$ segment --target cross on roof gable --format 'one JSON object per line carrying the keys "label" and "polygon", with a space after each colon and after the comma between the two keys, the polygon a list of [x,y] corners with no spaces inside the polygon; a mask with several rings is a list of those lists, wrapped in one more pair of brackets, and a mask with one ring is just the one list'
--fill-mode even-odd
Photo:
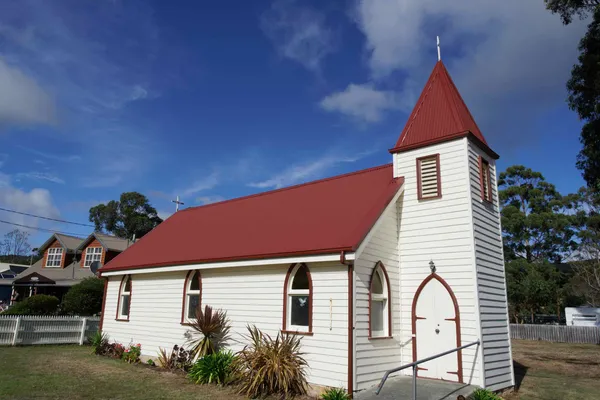
{"label": "cross on roof gable", "polygon": [[438,61],[433,70],[394,148],[389,151],[393,154],[467,136],[474,140],[482,149],[492,157],[497,159],[498,155],[490,149],[487,143],[449,74],[442,61]]}

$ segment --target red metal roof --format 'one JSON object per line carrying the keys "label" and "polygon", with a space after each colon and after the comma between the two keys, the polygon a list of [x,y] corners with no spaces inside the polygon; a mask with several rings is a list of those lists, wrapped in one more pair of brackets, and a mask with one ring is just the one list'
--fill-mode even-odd
{"label": "red metal roof", "polygon": [[286,188],[198,207],[190,208],[177,212],[101,269],[102,272],[149,267],[305,255],[328,254],[355,250],[402,185],[403,178],[394,179],[392,164],[386,165]]}
{"label": "red metal roof", "polygon": [[426,146],[460,137],[469,136],[494,158],[498,158],[497,154],[490,149],[484,137],[458,91],[442,61],[439,61],[435,66],[403,130],[396,145],[390,152],[395,153]]}

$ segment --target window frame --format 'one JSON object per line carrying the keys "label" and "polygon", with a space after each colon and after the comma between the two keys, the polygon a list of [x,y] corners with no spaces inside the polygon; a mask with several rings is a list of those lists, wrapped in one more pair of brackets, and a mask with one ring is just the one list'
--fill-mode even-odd
{"label": "window frame", "polygon": [[[313,334],[313,288],[310,270],[307,264],[303,263],[299,263],[290,265],[284,283],[283,306],[283,316],[282,331],[283,333],[312,336]],[[299,295],[308,295],[309,308],[308,311],[308,327],[295,325],[291,325],[291,314],[290,297]],[[308,281],[308,290],[304,289],[291,289],[295,275],[301,268],[305,268]]]}
{"label": "window frame", "polygon": [[[95,261],[103,262],[102,261],[103,249],[104,248],[100,246],[100,247],[95,246],[93,247],[87,247],[85,251],[83,268],[90,268],[91,264]],[[89,249],[90,250],[94,250],[94,252],[90,254],[88,254]],[[92,257],[90,257],[90,261],[88,264],[88,255]],[[101,249],[99,253],[96,252],[97,249]],[[96,261],[96,256],[100,256],[99,257]]]}
{"label": "window frame", "polygon": [[[368,336],[369,340],[374,339],[389,339],[393,337],[392,327],[393,329],[392,310],[392,301],[390,281],[387,271],[384,265],[380,260],[375,265],[372,272],[369,283],[368,306],[369,310],[368,321],[368,326],[369,332]],[[383,295],[378,295],[377,297],[381,296],[385,302],[385,306],[383,310],[383,316],[384,326],[382,331],[374,332],[371,325],[373,310],[372,303],[375,297],[372,291],[373,282],[376,275],[378,273],[384,287],[383,288]],[[374,301],[378,301],[381,299],[377,299]]]}
{"label": "window frame", "polygon": [[[432,200],[442,198],[441,168],[440,170],[440,153],[435,153],[437,154],[433,154],[417,158],[416,160],[417,180],[417,194],[418,200]],[[436,163],[437,183],[437,192],[435,195],[423,196],[422,189],[421,163],[421,162],[430,159],[435,159]]]}
{"label": "window frame", "polygon": [[[131,311],[132,287],[132,282],[131,275],[124,275],[121,281],[118,294],[118,298],[116,314],[116,320],[121,321],[128,322],[130,319]],[[128,296],[128,313],[129,314],[125,315],[121,313],[121,307],[124,296]],[[125,292],[127,281],[129,281],[130,285],[129,292]]]}
{"label": "window frame", "polygon": [[[61,268],[62,266],[62,261],[64,253],[64,249],[61,247],[52,247],[47,249],[46,258],[44,267],[47,268]],[[49,262],[52,254],[52,258],[53,262],[58,262],[58,265],[50,265]],[[52,253],[51,255],[51,251],[55,251]]]}
{"label": "window frame", "polygon": [[188,318],[189,306],[189,298],[190,294],[196,294],[194,293],[189,293],[192,292],[190,288],[192,280],[196,273],[198,273],[198,278],[199,288],[198,293],[199,299],[198,306],[201,307],[202,303],[202,294],[203,290],[202,281],[202,275],[200,270],[190,270],[187,274],[184,282],[182,302],[181,325],[189,325],[193,323],[193,319]]}
{"label": "window frame", "polygon": [[[481,198],[484,202],[493,203],[493,195],[491,177],[491,166],[488,160],[479,155],[479,170],[480,186]],[[487,180],[487,194],[485,188],[484,173]]]}

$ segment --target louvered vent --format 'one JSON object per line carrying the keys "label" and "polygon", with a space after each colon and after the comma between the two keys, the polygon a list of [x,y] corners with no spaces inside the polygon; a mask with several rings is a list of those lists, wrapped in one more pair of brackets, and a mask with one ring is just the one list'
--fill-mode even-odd
{"label": "louvered vent", "polygon": [[428,199],[441,197],[440,175],[439,166],[439,155],[435,155],[418,159],[417,165],[418,171],[418,181],[419,199]]}
{"label": "louvered vent", "polygon": [[480,172],[481,195],[482,199],[488,202],[492,202],[492,192],[491,179],[490,166],[487,160],[484,159],[480,156],[479,158]]}

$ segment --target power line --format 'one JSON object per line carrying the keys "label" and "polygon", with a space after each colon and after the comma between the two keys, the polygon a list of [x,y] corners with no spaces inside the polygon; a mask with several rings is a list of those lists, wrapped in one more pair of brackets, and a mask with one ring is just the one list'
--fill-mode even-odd
{"label": "power line", "polygon": [[54,233],[58,233],[66,235],[79,237],[81,236],[80,234],[65,232],[48,229],[24,225],[7,221],[1,220],[0,219],[0,223],[2,223],[16,226],[24,228],[36,230],[46,232]]}
{"label": "power line", "polygon": [[90,227],[94,228],[94,225],[87,224],[75,222],[64,220],[41,216],[13,210],[2,208],[0,206],[0,211],[3,211],[22,215],[48,220],[57,222],[81,226]]}

